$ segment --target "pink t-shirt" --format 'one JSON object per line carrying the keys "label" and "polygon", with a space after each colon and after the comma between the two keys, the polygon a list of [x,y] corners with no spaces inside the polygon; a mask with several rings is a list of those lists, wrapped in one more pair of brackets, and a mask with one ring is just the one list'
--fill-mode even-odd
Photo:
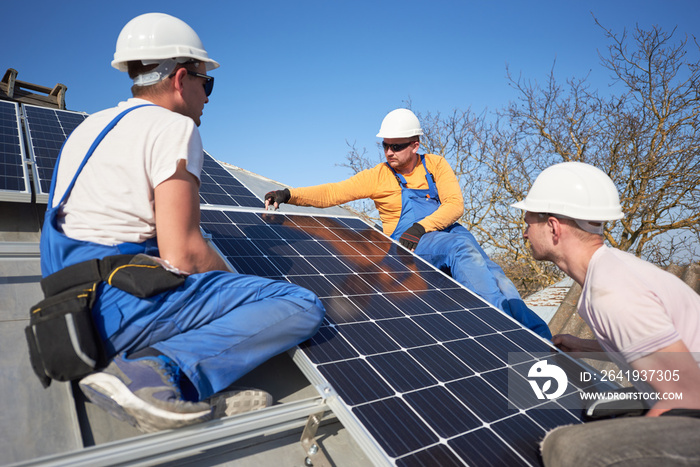
{"label": "pink t-shirt", "polygon": [[578,306],[579,314],[592,329],[605,352],[619,353],[618,359],[614,354],[609,356],[624,369],[629,369],[628,363],[657,351],[681,339],[700,365],[700,296],[680,279],[652,264],[642,260],[629,253],[604,246],[595,252],[590,261]]}

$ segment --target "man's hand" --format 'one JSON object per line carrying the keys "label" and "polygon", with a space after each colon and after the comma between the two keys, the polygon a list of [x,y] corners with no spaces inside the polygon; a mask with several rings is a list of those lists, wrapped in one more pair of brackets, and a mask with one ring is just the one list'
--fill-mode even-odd
{"label": "man's hand", "polygon": [[265,207],[266,209],[272,204],[276,210],[280,206],[278,205],[283,203],[287,203],[291,197],[290,190],[286,188],[282,190],[272,191],[267,193],[264,198],[265,200]]}
{"label": "man's hand", "polygon": [[410,251],[414,251],[421,237],[426,233],[424,227],[418,223],[414,223],[411,227],[406,230],[401,236],[399,240],[399,243]]}
{"label": "man's hand", "polygon": [[[587,358],[604,359],[608,360],[604,350],[600,345],[596,339],[584,339],[568,334],[558,334],[552,337],[553,344],[562,351],[570,354],[575,358]],[[588,355],[586,354],[593,353],[593,355]]]}

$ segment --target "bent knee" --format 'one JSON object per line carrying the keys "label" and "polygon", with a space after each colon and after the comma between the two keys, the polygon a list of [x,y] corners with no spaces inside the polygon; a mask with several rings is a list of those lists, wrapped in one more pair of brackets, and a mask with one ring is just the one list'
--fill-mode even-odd
{"label": "bent knee", "polygon": [[300,320],[304,321],[304,327],[313,328],[315,334],[315,331],[321,324],[325,316],[326,311],[320,299],[310,292],[308,297],[302,297],[292,296],[284,297],[285,300],[293,302],[300,311],[298,314]]}
{"label": "bent knee", "polygon": [[547,433],[540,444],[540,449],[543,462],[545,466],[577,465],[575,461],[577,450],[571,447],[577,445],[576,440],[572,438],[575,425],[568,425],[555,428]]}
{"label": "bent knee", "polygon": [[316,330],[320,326],[325,316],[326,311],[320,300],[316,303],[313,303],[306,311],[311,317],[311,318],[316,324]]}

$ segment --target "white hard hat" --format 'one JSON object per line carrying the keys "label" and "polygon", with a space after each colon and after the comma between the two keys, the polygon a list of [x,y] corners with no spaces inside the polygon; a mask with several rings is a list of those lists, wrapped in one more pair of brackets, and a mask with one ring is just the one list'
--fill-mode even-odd
{"label": "white hard hat", "polygon": [[379,132],[376,136],[382,138],[402,138],[423,135],[423,132],[420,126],[420,122],[413,112],[408,109],[402,108],[391,111],[383,120]]}
{"label": "white hard hat", "polygon": [[512,207],[535,213],[546,213],[557,214],[574,219],[597,222],[610,221],[620,219],[625,216],[621,210],[618,192],[611,178],[601,170],[591,165],[580,162],[564,162],[549,167],[541,172],[533,184],[525,199],[512,205]]}
{"label": "white hard hat", "polygon": [[134,18],[124,26],[118,37],[112,66],[121,71],[128,71],[127,65],[129,61],[141,60],[144,64],[159,63],[168,59],[174,59],[180,62],[187,60],[193,60],[205,62],[207,71],[220,67],[218,63],[209,57],[199,37],[191,27],[181,20],[172,16],[161,13],[147,13]]}

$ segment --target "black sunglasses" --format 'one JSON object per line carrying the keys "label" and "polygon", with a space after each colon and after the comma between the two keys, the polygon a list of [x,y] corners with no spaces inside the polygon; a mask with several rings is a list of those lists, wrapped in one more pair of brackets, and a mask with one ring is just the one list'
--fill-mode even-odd
{"label": "black sunglasses", "polygon": [[382,143],[382,144],[384,151],[387,151],[390,147],[393,152],[399,152],[403,150],[416,141],[412,141],[410,142],[399,144],[390,144],[383,142]]}
{"label": "black sunglasses", "polygon": [[214,81],[214,77],[188,70],[187,69],[187,74],[193,76],[203,78],[205,79],[204,86],[205,93],[207,97],[212,93],[213,89]]}

